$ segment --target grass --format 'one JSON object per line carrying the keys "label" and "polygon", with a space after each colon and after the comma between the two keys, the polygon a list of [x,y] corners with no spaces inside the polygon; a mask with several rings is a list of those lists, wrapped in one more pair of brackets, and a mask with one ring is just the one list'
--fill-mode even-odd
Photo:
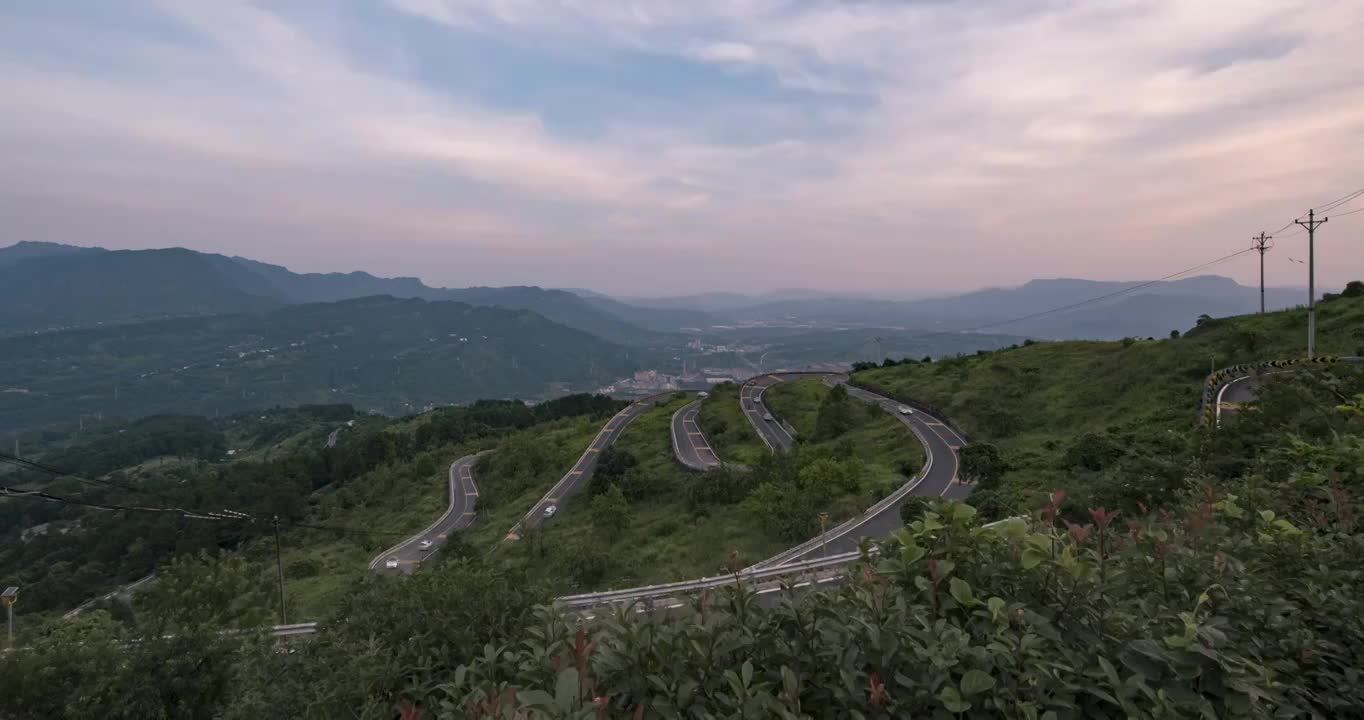
{"label": "grass", "polygon": [[[586,496],[562,509],[553,522],[509,551],[507,558],[554,585],[556,592],[567,593],[680,580],[723,573],[730,553],[735,551],[745,565],[777,553],[793,543],[770,537],[741,504],[708,508],[704,515],[694,515],[688,500],[688,489],[702,477],[681,467],[674,459],[669,435],[672,414],[692,400],[682,395],[641,415],[622,434],[615,447],[639,459],[637,470],[648,478],[649,495],[629,502],[629,525],[614,538],[593,524],[591,505]],[[818,452],[841,442],[850,443],[864,470],[858,490],[837,499],[829,509],[834,522],[851,517],[904,481],[899,469],[916,470],[922,462],[922,448],[912,434],[894,416],[852,399],[853,427],[840,439],[802,444]],[[802,420],[802,437],[813,436],[814,418],[829,389],[816,379],[782,384],[766,392],[777,413],[783,408]]]}
{"label": "grass", "polygon": [[743,414],[739,402],[740,385],[732,383],[723,383],[713,387],[708,397],[702,404],[698,414],[698,421],[707,441],[722,461],[741,464],[752,464],[769,452],[757,433]]}
{"label": "grass", "polygon": [[[381,552],[426,527],[448,508],[447,478],[449,465],[457,458],[480,449],[472,445],[449,445],[422,453],[406,463],[378,467],[332,493],[315,496],[315,506],[307,521],[311,525],[343,529],[337,531],[296,528],[283,533],[282,542],[291,618],[316,619],[368,571],[368,562]],[[272,542],[262,540],[246,551],[264,563],[269,582],[275,581]]]}
{"label": "grass", "polygon": [[[641,414],[621,435],[614,447],[639,459],[637,470],[649,478],[652,495],[630,503],[628,526],[614,541],[593,525],[590,501],[585,490],[561,511],[549,525],[517,548],[511,558],[555,585],[557,592],[573,592],[686,579],[723,572],[728,554],[736,550],[746,564],[783,550],[785,543],[765,537],[746,511],[737,506],[714,508],[703,517],[694,517],[688,508],[687,489],[700,475],[682,468],[674,459],[670,437],[671,416],[695,397],[680,394],[668,402]],[[584,554],[593,554],[604,564],[587,583],[570,567],[566,573],[565,564]]]}
{"label": "grass", "polygon": [[[607,421],[584,418],[565,419],[535,426],[514,434],[501,442],[493,453],[481,460],[474,470],[474,478],[480,492],[477,520],[467,533],[469,542],[478,547],[491,548],[502,542],[508,532],[574,464]],[[562,504],[561,512],[571,512],[574,507],[582,504],[578,496]]]}
{"label": "grass", "polygon": [[837,500],[830,513],[836,521],[855,515],[868,505],[887,495],[922,467],[924,456],[922,445],[910,430],[896,418],[878,407],[850,398],[853,423],[851,428],[840,437],[832,439],[815,439],[815,431],[819,408],[832,389],[817,378],[807,378],[773,385],[764,394],[764,400],[775,417],[790,423],[797,431],[797,441],[802,447],[817,451],[831,450],[841,443],[852,443],[852,455],[863,463],[862,493]]}
{"label": "grass", "polygon": [[[1044,342],[987,354],[855,372],[853,379],[893,394],[934,404],[976,440],[997,443],[1013,468],[1005,481],[1015,493],[1063,488],[1075,492],[1085,481],[1063,466],[1062,458],[1076,438],[1090,432],[1107,432],[1119,437],[1147,439],[1174,452],[1197,422],[1202,383],[1212,367],[1304,356],[1306,311],[1297,310],[1210,320],[1179,338],[1154,340]],[[1318,306],[1317,341],[1319,355],[1364,353],[1364,298],[1342,298]]]}

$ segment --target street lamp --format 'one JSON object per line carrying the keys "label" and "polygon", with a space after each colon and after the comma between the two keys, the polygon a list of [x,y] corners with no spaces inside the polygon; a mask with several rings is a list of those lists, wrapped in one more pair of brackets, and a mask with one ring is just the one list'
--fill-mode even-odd
{"label": "street lamp", "polygon": [[17,598],[18,586],[10,586],[0,594],[0,603],[3,603],[7,611],[8,621],[8,647],[13,647],[13,606]]}

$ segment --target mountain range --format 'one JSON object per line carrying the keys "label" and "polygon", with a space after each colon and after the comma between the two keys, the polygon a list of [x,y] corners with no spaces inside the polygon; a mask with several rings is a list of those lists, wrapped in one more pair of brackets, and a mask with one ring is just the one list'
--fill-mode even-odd
{"label": "mountain range", "polygon": [[554,322],[528,310],[476,306],[457,302],[374,296],[328,303],[306,303],[253,313],[185,317],[0,337],[0,432],[75,420],[79,415],[96,413],[132,417],[171,412],[210,415],[266,406],[345,402],[366,410],[403,414],[436,405],[467,403],[480,398],[517,397],[536,400],[605,384],[640,367],[634,351]]}
{"label": "mountain range", "polygon": [[[790,290],[761,295],[711,293],[665,298],[628,298],[631,305],[707,312],[715,323],[740,324],[800,323],[828,327],[877,327],[935,332],[973,332],[983,330],[1047,339],[1113,339],[1128,336],[1152,336],[1193,327],[1199,315],[1224,316],[1255,312],[1259,306],[1259,290],[1220,276],[1199,276],[1164,282],[1123,282],[1076,279],[1038,279],[1016,287],[984,289],[949,297],[908,300],[891,300]],[[1282,309],[1306,302],[1306,289],[1266,288],[1265,298],[1267,309]]]}
{"label": "mountain range", "polygon": [[533,311],[549,319],[614,342],[643,343],[657,339],[658,332],[697,320],[698,313],[628,307],[605,298],[589,301],[570,292],[529,287],[432,288],[415,278],[380,278],[364,272],[338,273],[295,273],[283,267],[246,259],[177,248],[115,251],[47,243],[22,242],[0,250],[0,334],[141,321],[173,317],[262,311],[303,303],[328,302],[376,295],[450,301]]}
{"label": "mountain range", "polygon": [[[1259,290],[1220,276],[1200,276],[1165,282],[1120,282],[1077,279],[1038,279],[1016,287],[984,289],[949,297],[897,300],[789,288],[758,294],[710,292],[674,297],[615,297],[585,289],[546,289],[533,286],[449,288],[430,287],[414,277],[382,278],[366,273],[297,273],[283,267],[244,258],[173,248],[152,250],[114,251],[49,243],[22,242],[0,250],[0,334],[184,316],[263,311],[303,303],[336,301],[374,295],[451,301],[533,311],[553,321],[617,343],[634,345],[669,344],[674,334],[740,326],[790,324],[820,328],[886,328],[904,331],[953,332],[986,330],[1045,339],[1110,338],[1159,335],[1192,327],[1200,315],[1225,316],[1258,310]],[[1303,303],[1306,292],[1295,288],[1267,288],[1265,298],[1268,309],[1281,309]]]}

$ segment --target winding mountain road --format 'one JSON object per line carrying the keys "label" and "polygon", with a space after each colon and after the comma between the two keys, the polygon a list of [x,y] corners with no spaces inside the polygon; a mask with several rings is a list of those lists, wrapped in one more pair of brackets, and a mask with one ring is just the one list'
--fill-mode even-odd
{"label": "winding mountain road", "polygon": [[[468,527],[474,522],[478,491],[471,471],[484,452],[460,457],[451,464],[448,475],[449,503],[447,510],[433,523],[421,532],[386,550],[374,558],[369,565],[370,571],[409,574],[424,560],[446,543],[449,534]],[[397,567],[388,567],[390,559],[397,561]]]}
{"label": "winding mountain road", "polygon": [[671,418],[670,431],[674,455],[683,465],[690,469],[702,472],[721,466],[720,460],[705,438],[698,421],[698,412],[705,398],[700,398],[677,410]]}
{"label": "winding mountain road", "polygon": [[[925,449],[925,463],[919,473],[861,514],[820,535],[739,572],[740,580],[769,581],[793,572],[828,571],[857,558],[858,541],[864,537],[884,538],[901,525],[899,507],[907,496],[959,498],[969,494],[971,488],[957,480],[957,451],[966,442],[942,420],[919,410],[903,415],[896,400],[848,385],[849,396],[877,405],[903,422]],[[371,562],[370,569],[381,572],[390,557],[399,559],[397,571],[409,572],[452,531],[468,526],[473,520],[473,503],[478,494],[471,475],[476,456],[464,456],[451,465],[451,507],[442,518],[422,533],[386,551]],[[630,422],[672,394],[668,393],[634,402],[609,419],[576,463],[506,536],[514,540],[545,519],[544,507],[561,504],[589,478],[602,451],[613,444]],[[710,578],[568,596],[558,599],[565,607],[587,608],[608,604],[641,601],[651,603],[734,581],[733,575],[722,578]],[[784,378],[767,374],[749,381],[741,389],[740,401],[746,412],[762,412],[761,392]],[[694,428],[700,399],[681,408],[672,417],[673,450],[681,459],[686,449],[679,447],[679,435],[690,436],[689,426]],[[775,453],[789,449],[795,440],[789,432],[775,427],[760,433]],[[846,383],[846,375],[801,373],[801,377],[822,376],[827,384]],[[707,465],[699,451],[692,459],[700,465]],[[421,548],[421,540],[430,540],[430,548]],[[719,462],[712,450],[707,457]],[[461,495],[467,504],[456,504]],[[775,421],[758,420],[779,427]],[[455,492],[468,487],[473,492]]]}
{"label": "winding mountain road", "polygon": [[506,540],[518,540],[528,529],[532,529],[550,518],[545,515],[546,509],[552,506],[557,509],[591,477],[601,452],[611,446],[627,426],[638,416],[673,394],[668,392],[637,400],[616,414],[606,423],[574,465],[531,509],[507,534]]}
{"label": "winding mountain road", "polygon": [[787,452],[794,444],[794,434],[777,418],[768,411],[763,403],[762,396],[766,389],[782,381],[782,377],[776,374],[768,374],[753,378],[745,382],[740,388],[739,402],[743,413],[770,451],[775,452]]}

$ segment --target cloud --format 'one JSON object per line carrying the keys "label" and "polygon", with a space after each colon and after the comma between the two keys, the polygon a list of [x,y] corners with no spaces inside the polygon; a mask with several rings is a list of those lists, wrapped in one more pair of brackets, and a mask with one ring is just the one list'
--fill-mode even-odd
{"label": "cloud", "polygon": [[734,62],[741,63],[755,61],[757,54],[753,47],[743,43],[729,42],[713,42],[699,45],[694,51],[695,56],[703,60],[714,62]]}
{"label": "cloud", "polygon": [[[780,286],[953,288],[1020,282],[1036,276],[1150,277],[1239,248],[1251,233],[1279,226],[1310,204],[1359,187],[1364,135],[1364,7],[1350,0],[1205,0],[864,2],[403,0],[362,8],[161,1],[146,11],[105,18],[20,5],[0,11],[0,153],[0,186],[27,237],[135,246],[179,236],[181,243],[235,253],[234,243],[330,269],[397,262],[441,246],[453,259],[391,270],[436,282],[589,284],[622,291],[687,291],[698,282]],[[1344,262],[1327,265],[1328,284],[1358,274],[1364,250],[1340,246]],[[251,233],[251,241],[204,229],[204,222],[227,223]],[[314,254],[332,236],[332,252]]]}

